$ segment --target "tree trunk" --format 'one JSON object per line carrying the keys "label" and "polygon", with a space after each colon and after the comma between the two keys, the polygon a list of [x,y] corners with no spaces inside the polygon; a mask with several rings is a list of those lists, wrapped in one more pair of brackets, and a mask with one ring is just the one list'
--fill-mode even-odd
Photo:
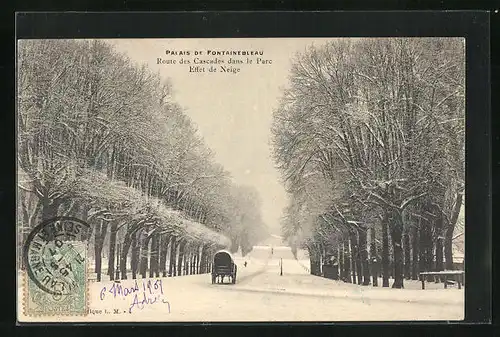
{"label": "tree trunk", "polygon": [[[45,195],[42,199],[42,206],[41,204],[42,209],[41,213],[42,221],[46,221],[50,219],[52,219],[57,216],[59,207],[61,205],[62,201],[61,199],[57,199],[51,200],[47,197]],[[50,241],[54,240],[54,231],[47,231],[46,234],[46,238],[49,242]]]}
{"label": "tree trunk", "polygon": [[427,237],[426,234],[426,230],[427,222],[422,219],[418,222],[420,222],[418,230],[419,232],[418,238],[419,240],[419,272],[423,272],[426,271],[426,258],[425,254],[426,250],[426,241]]}
{"label": "tree trunk", "polygon": [[186,269],[187,269],[186,275],[192,275],[192,270],[193,252],[191,251],[189,251],[187,255],[186,265]]}
{"label": "tree trunk", "polygon": [[101,280],[101,269],[102,259],[101,257],[102,245],[101,245],[96,241],[94,245],[95,261],[95,272],[97,277],[97,281],[100,282]]}
{"label": "tree trunk", "polygon": [[178,270],[178,275],[181,276],[182,274],[182,270],[184,254],[184,250],[186,243],[184,240],[182,240],[179,245],[179,253],[177,266]]}
{"label": "tree trunk", "polygon": [[318,257],[317,247],[313,247],[315,248],[309,248],[310,266],[310,273],[313,275],[319,276],[320,274],[320,262],[318,258],[319,256]]}
{"label": "tree trunk", "polygon": [[[430,206],[428,202],[427,202],[422,205],[422,213],[424,217],[420,223],[420,257],[419,255],[420,263],[420,271],[432,271],[433,253],[433,244],[431,228],[432,224],[431,220],[429,219],[433,217]],[[432,277],[426,277],[426,279],[430,281]]]}
{"label": "tree trunk", "polygon": [[191,250],[188,252],[187,269],[187,273],[188,275],[192,275],[193,274],[192,270],[193,266],[193,262],[194,254],[193,250]]}
{"label": "tree trunk", "polygon": [[352,272],[352,283],[355,284],[357,283],[357,275],[359,275],[358,270],[358,255],[359,257],[357,246],[357,236],[354,230],[350,230],[349,233],[350,240],[351,256],[351,260],[352,264],[351,268]]}
{"label": "tree trunk", "polygon": [[377,252],[376,241],[375,228],[372,227],[370,230],[370,250],[371,262],[372,280],[372,284],[374,287],[378,286],[378,282],[379,266],[380,265],[379,258]]}
{"label": "tree trunk", "polygon": [[152,278],[156,276],[156,277],[160,276],[158,274],[158,267],[159,245],[159,236],[157,233],[153,233],[155,234],[152,234],[151,244],[150,261],[150,266],[149,277]]}
{"label": "tree trunk", "polygon": [[454,269],[453,260],[453,245],[452,240],[453,236],[452,235],[448,235],[448,230],[447,230],[444,242],[444,246],[445,264],[445,269],[448,270],[452,270]]}
{"label": "tree trunk", "polygon": [[196,247],[196,248],[193,252],[193,257],[191,259],[191,275],[197,274],[196,273],[196,259],[198,255],[199,251],[198,247]]}
{"label": "tree trunk", "polygon": [[168,235],[164,235],[161,239],[161,246],[159,264],[159,270],[162,274],[162,277],[167,277],[166,264],[168,250],[168,246],[170,241],[170,239]]}
{"label": "tree trunk", "polygon": [[[81,210],[81,220],[85,222],[88,222],[88,214],[90,207],[85,205],[82,205]],[[90,239],[91,231],[85,231],[83,236],[83,240],[88,240]]]}
{"label": "tree trunk", "polygon": [[455,204],[453,208],[451,218],[449,222],[446,227],[445,240],[444,244],[446,249],[444,250],[445,256],[445,266],[447,270],[454,270],[453,263],[453,254],[452,243],[454,231],[460,212],[462,204],[463,198],[463,194],[459,193],[456,198]]}
{"label": "tree trunk", "polygon": [[169,271],[169,277],[176,276],[176,260],[177,246],[176,237],[174,236],[172,236],[171,241],[170,248],[170,252]]}
{"label": "tree trunk", "polygon": [[212,270],[210,264],[211,261],[213,256],[212,252],[210,248],[207,249],[207,254],[205,258],[206,267],[205,272],[207,273],[211,273]]}
{"label": "tree trunk", "polygon": [[313,270],[313,259],[312,249],[311,249],[308,244],[306,247],[308,253],[309,261],[309,272],[312,276]]}
{"label": "tree trunk", "polygon": [[156,250],[155,269],[155,277],[160,277],[160,262],[161,252],[163,248],[163,242],[162,242],[165,238],[158,233],[157,236]]}
{"label": "tree trunk", "polygon": [[42,221],[45,221],[53,218],[57,216],[59,207],[61,205],[62,201],[63,200],[57,199],[50,200],[47,195],[42,198]]}
{"label": "tree trunk", "polygon": [[196,256],[195,273],[195,274],[199,274],[200,272],[199,265],[200,267],[200,257],[201,253],[200,248],[203,248],[203,244],[202,246],[198,248]]}
{"label": "tree trunk", "polygon": [[443,258],[443,240],[444,236],[443,229],[443,216],[442,212],[438,209],[436,209],[437,213],[436,224],[436,232],[437,236],[436,241],[436,248],[435,259],[436,257],[435,266],[435,271],[443,271],[444,269]]}
{"label": "tree trunk", "polygon": [[119,268],[120,260],[121,244],[117,244],[116,253],[115,252],[116,258],[116,265],[114,279],[119,280],[120,280],[120,275]]}
{"label": "tree trunk", "polygon": [[323,257],[322,259],[323,254],[322,252],[322,248],[319,244],[316,251],[317,255],[316,259],[317,263],[317,276],[322,276],[322,263]]}
{"label": "tree trunk", "polygon": [[196,250],[193,250],[191,257],[191,261],[190,272],[191,275],[195,274],[196,258]]}
{"label": "tree trunk", "polygon": [[147,277],[148,262],[149,256],[149,244],[152,237],[152,235],[151,235],[144,237],[142,241],[140,257],[140,273],[143,279]]}
{"label": "tree trunk", "polygon": [[368,258],[367,241],[367,229],[362,227],[359,231],[360,258],[362,263],[363,281],[362,285],[369,285],[370,283],[370,277],[369,262]]}
{"label": "tree trunk", "polygon": [[391,237],[393,246],[394,262],[394,282],[391,288],[404,288],[403,279],[403,262],[402,239],[402,234],[403,226],[402,222],[401,215],[398,211],[392,211],[390,217]]}
{"label": "tree trunk", "polygon": [[121,279],[126,281],[127,277],[126,266],[127,257],[130,246],[132,242],[132,237],[135,233],[129,229],[128,229],[125,235],[125,237],[123,243],[122,253],[120,259],[120,267]]}
{"label": "tree trunk", "polygon": [[191,269],[190,274],[193,275],[195,274],[196,258],[196,256],[197,250],[193,250],[192,254],[191,255]]}
{"label": "tree trunk", "polygon": [[192,274],[197,274],[198,272],[198,268],[197,266],[199,258],[200,252],[200,246],[196,246],[196,248],[194,251],[193,255],[193,259]]}
{"label": "tree trunk", "polygon": [[363,274],[362,267],[362,263],[360,249],[359,240],[358,235],[356,230],[355,239],[356,250],[355,259],[356,263],[357,279],[357,284],[360,285],[362,284],[362,272]]}
{"label": "tree trunk", "polygon": [[131,265],[132,279],[137,279],[137,275],[139,262],[140,246],[137,241],[137,233],[134,233],[132,238],[131,247]]}
{"label": "tree trunk", "polygon": [[116,244],[117,228],[118,224],[117,221],[112,221],[110,229],[109,249],[108,270],[108,274],[110,278],[111,281],[114,280],[115,268],[115,258]]}
{"label": "tree trunk", "polygon": [[382,265],[383,283],[382,287],[389,287],[389,247],[388,228],[388,224],[387,226],[388,219],[387,215],[384,215],[382,226]]}
{"label": "tree trunk", "polygon": [[412,279],[414,280],[418,280],[419,278],[419,236],[419,232],[418,227],[414,226],[412,229]]}
{"label": "tree trunk", "polygon": [[95,268],[95,272],[97,275],[97,281],[100,282],[101,280],[102,257],[103,245],[107,231],[107,222],[101,220],[96,226],[94,236],[94,248]]}
{"label": "tree trunk", "polygon": [[200,263],[200,268],[199,273],[203,274],[208,272],[207,269],[207,257],[208,245],[203,245],[201,254]]}
{"label": "tree trunk", "polygon": [[411,279],[411,256],[410,258],[411,252],[410,241],[410,237],[408,232],[407,232],[403,234],[404,254],[404,276],[407,280]]}
{"label": "tree trunk", "polygon": [[190,272],[189,266],[190,268],[190,262],[191,254],[189,250],[185,251],[183,259],[183,275],[189,275],[189,270]]}
{"label": "tree trunk", "polygon": [[344,245],[345,250],[344,251],[344,259],[345,273],[344,278],[345,276],[345,282],[350,283],[352,283],[351,272],[351,257],[349,241],[351,240],[347,239],[347,243],[345,244]]}
{"label": "tree trunk", "polygon": [[345,281],[344,276],[344,260],[343,243],[340,243],[339,241],[338,251],[339,255],[338,259],[339,275],[339,279],[343,281]]}

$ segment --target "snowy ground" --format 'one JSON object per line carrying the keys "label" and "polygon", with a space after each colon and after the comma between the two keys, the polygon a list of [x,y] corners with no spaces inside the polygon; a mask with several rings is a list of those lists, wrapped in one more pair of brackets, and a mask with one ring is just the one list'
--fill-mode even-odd
{"label": "snowy ground", "polygon": [[[304,267],[310,263],[305,259],[298,262],[290,257],[290,251],[275,249],[272,256],[261,249],[253,252],[245,258],[237,257],[238,275],[236,284],[212,284],[208,274],[156,279],[138,279],[136,288],[135,280],[121,281],[121,295],[113,291],[113,282],[108,281],[92,283],[89,288],[90,298],[89,308],[100,313],[91,314],[86,317],[67,318],[72,321],[256,321],[375,321],[398,320],[462,320],[464,315],[464,289],[458,290],[455,286],[444,290],[442,284],[427,283],[425,291],[421,289],[421,284],[417,281],[405,281],[405,289],[396,289],[354,285],[309,275]],[[124,295],[124,287],[135,290],[129,294]],[[282,258],[284,275],[280,276],[280,264]],[[247,267],[242,266],[245,259],[248,263]]]}

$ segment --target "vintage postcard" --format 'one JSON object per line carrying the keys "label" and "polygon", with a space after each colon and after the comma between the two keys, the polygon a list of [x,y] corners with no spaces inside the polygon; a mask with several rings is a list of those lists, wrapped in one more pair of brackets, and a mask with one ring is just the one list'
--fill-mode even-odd
{"label": "vintage postcard", "polygon": [[17,44],[17,291],[19,322],[104,322],[351,321],[464,320],[465,262],[465,38],[422,38],[258,38],[174,39],[18,39]]}

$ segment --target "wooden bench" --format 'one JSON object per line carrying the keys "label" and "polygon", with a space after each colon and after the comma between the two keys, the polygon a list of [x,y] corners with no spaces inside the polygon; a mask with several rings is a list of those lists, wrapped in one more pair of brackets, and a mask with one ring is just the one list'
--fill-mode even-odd
{"label": "wooden bench", "polygon": [[[420,273],[420,277],[422,284],[422,289],[425,289],[425,276],[444,277],[444,288],[446,289],[449,283],[450,285],[457,283],[458,283],[458,289],[461,289],[461,287],[465,273],[464,271],[456,270],[449,270],[449,271],[427,272],[422,272]],[[447,278],[452,275],[455,280],[456,281],[450,280]]]}

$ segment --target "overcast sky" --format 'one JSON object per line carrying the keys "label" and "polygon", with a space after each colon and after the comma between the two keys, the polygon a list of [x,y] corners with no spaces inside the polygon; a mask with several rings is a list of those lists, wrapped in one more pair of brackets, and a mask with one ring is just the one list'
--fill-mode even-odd
{"label": "overcast sky", "polygon": [[[279,220],[287,203],[286,194],[271,156],[270,143],[270,129],[273,111],[276,107],[281,93],[281,88],[287,85],[291,57],[297,52],[302,52],[310,43],[321,44],[327,41],[323,39],[156,39],[116,40],[112,41],[118,51],[126,53],[133,61],[147,64],[152,71],[159,71],[162,77],[172,79],[175,100],[185,108],[186,112],[197,126],[207,145],[215,152],[216,158],[232,175],[235,183],[254,186],[259,192],[263,203],[262,215],[264,220],[273,233],[279,234]],[[240,73],[189,73],[189,65],[157,64],[157,58],[180,60],[181,56],[168,57],[164,54],[166,50],[192,52],[187,58],[193,60],[195,50],[248,50],[263,51],[261,58],[271,60],[273,64],[259,65],[242,65]],[[243,55],[232,58],[246,59]],[[215,57],[202,56],[203,60]],[[227,60],[228,56],[218,56]]]}

